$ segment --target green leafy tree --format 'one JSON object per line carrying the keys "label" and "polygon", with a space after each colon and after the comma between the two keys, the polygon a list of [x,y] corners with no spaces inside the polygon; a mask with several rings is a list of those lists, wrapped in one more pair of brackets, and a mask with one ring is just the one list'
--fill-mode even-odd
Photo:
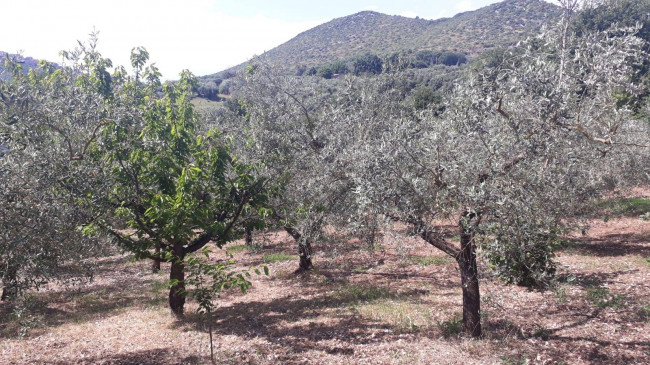
{"label": "green leafy tree", "polygon": [[317,71],[317,75],[326,79],[330,79],[336,75],[340,75],[347,74],[349,71],[347,64],[343,61],[339,60],[319,67]]}
{"label": "green leafy tree", "polygon": [[353,73],[356,75],[367,73],[372,74],[379,74],[382,72],[383,62],[377,55],[369,53],[355,58],[352,64]]}
{"label": "green leafy tree", "polygon": [[[189,97],[192,89],[196,87],[196,79],[187,71],[182,72],[179,82],[162,84],[163,97],[156,96],[159,83],[157,70],[151,67],[143,68],[149,54],[140,50],[131,58],[136,77],[130,77],[120,72],[114,76],[120,80],[120,87],[115,91],[114,117],[103,130],[97,153],[97,159],[108,161],[107,172],[114,187],[99,199],[104,203],[97,209],[109,209],[113,214],[109,216],[102,216],[86,227],[87,233],[98,227],[108,233],[121,248],[134,253],[137,257],[171,262],[169,302],[171,310],[178,315],[183,315],[186,291],[185,286],[186,257],[211,242],[220,247],[241,235],[244,214],[263,206],[265,181],[253,177],[254,166],[240,162],[230,151],[230,142],[214,130],[199,130],[199,116],[194,112]],[[139,80],[139,74],[145,82]]]}

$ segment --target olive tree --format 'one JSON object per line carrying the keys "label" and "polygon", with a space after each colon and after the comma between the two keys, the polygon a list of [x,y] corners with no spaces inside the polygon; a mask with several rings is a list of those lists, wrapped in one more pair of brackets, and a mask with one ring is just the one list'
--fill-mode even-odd
{"label": "olive tree", "polygon": [[88,218],[78,204],[78,197],[83,197],[90,188],[101,189],[105,184],[97,178],[96,167],[85,158],[107,118],[106,101],[106,69],[111,62],[97,57],[95,37],[87,44],[80,43],[76,49],[65,53],[63,68],[43,61],[38,67],[25,72],[22,65],[9,57],[4,60],[6,76],[0,77],[0,145],[4,146],[0,159],[0,273],[4,289],[2,299],[13,298],[20,290],[36,286],[50,279],[69,274],[79,274],[83,266],[83,259],[103,252],[99,243],[82,235],[77,228]]}
{"label": "olive tree", "polygon": [[[411,227],[413,233],[455,259],[459,266],[463,296],[463,324],[465,332],[475,337],[481,336],[479,275],[476,257],[479,244],[495,262],[502,274],[514,276],[513,281],[535,280],[552,272],[549,245],[564,223],[603,187],[602,176],[624,168],[646,143],[648,132],[645,125],[635,120],[629,106],[622,100],[641,91],[633,82],[633,64],[643,59],[642,42],[633,36],[634,30],[612,30],[575,36],[560,26],[507,51],[501,62],[490,68],[469,74],[450,98],[445,114],[439,118],[426,111],[415,117],[391,113],[386,107],[378,114],[367,114],[354,123],[357,145],[349,151],[348,165],[355,181],[358,203]],[[454,219],[459,227],[460,245],[450,242],[435,221]],[[359,109],[366,102],[381,99],[388,105],[391,99],[379,84],[360,100]],[[531,252],[536,252],[536,260],[525,261]],[[515,265],[523,265],[523,270],[508,271]]]}
{"label": "olive tree", "polygon": [[240,144],[243,148],[239,153],[251,162],[260,161],[264,167],[262,173],[276,188],[268,203],[274,212],[269,218],[288,233],[297,243],[300,260],[297,273],[312,269],[313,242],[320,239],[324,225],[333,223],[346,215],[340,213],[351,206],[346,203],[351,193],[351,182],[342,172],[339,156],[348,138],[343,138],[347,130],[336,123],[343,86],[340,80],[326,80],[314,77],[277,76],[273,69],[262,63],[248,69],[243,85],[237,95],[240,101],[239,109],[233,115],[218,121],[219,125],[229,125],[225,129],[247,143]]}

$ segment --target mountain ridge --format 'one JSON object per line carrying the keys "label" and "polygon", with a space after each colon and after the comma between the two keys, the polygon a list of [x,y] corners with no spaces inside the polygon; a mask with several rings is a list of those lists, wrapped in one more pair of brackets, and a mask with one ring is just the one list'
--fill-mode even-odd
{"label": "mountain ridge", "polygon": [[[452,17],[430,20],[419,18],[409,18],[397,15],[388,15],[372,11],[363,11],[350,15],[337,18],[302,32],[290,40],[258,56],[270,63],[293,67],[316,67],[325,63],[359,56],[368,53],[386,56],[397,52],[428,50],[443,50],[463,53],[469,56],[475,56],[489,49],[508,46],[539,30],[543,26],[560,19],[561,8],[541,0],[506,0],[476,10],[459,13]],[[250,60],[220,72],[203,77],[208,77],[224,72],[235,72],[247,64]]]}

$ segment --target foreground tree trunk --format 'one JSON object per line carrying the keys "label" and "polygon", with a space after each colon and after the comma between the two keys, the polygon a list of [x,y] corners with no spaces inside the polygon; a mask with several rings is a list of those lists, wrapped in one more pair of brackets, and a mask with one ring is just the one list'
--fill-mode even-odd
{"label": "foreground tree trunk", "polygon": [[186,293],[185,292],[185,281],[184,283],[185,273],[184,254],[182,245],[176,245],[174,248],[174,258],[171,263],[170,280],[173,284],[171,285],[169,295],[169,302],[170,308],[175,315],[179,317],[183,316]]}
{"label": "foreground tree trunk", "polygon": [[420,219],[408,219],[406,222],[413,224],[420,237],[428,243],[455,258],[459,266],[461,274],[461,281],[463,297],[463,332],[477,338],[481,336],[482,332],[480,318],[480,296],[476,256],[476,250],[475,235],[477,227],[481,219],[480,215],[472,211],[465,211],[461,216],[459,220],[460,235],[461,245],[460,249],[456,246],[446,241],[444,237],[444,232],[436,228],[430,226]]}
{"label": "foreground tree trunk", "polygon": [[304,239],[300,233],[294,228],[289,226],[285,226],[285,231],[291,235],[298,244],[298,251],[300,260],[299,264],[299,268],[295,272],[295,274],[299,274],[313,269],[312,256],[313,253],[311,243],[309,239]]}
{"label": "foreground tree trunk", "polygon": [[463,328],[464,332],[476,338],[480,337],[482,333],[480,313],[480,294],[476,256],[475,229],[480,217],[474,212],[466,212],[461,217],[459,221],[461,250],[456,258],[461,272],[461,281],[463,297]]}

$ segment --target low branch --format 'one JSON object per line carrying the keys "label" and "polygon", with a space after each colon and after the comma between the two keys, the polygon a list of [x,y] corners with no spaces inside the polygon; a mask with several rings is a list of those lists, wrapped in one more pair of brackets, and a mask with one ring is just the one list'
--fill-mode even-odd
{"label": "low branch", "polygon": [[299,241],[300,240],[302,236],[299,231],[294,228],[294,227],[286,225],[286,226],[283,227],[286,232],[293,237],[295,241]]}
{"label": "low branch", "polygon": [[106,227],[103,228],[120,243],[120,245],[128,247],[133,252],[140,257],[155,260],[159,260],[165,262],[170,262],[160,255],[156,255],[151,253],[145,249],[140,249],[137,247],[141,246],[141,242],[137,241],[114,230]]}
{"label": "low branch", "polygon": [[410,224],[413,226],[416,232],[423,240],[447,254],[455,259],[461,254],[461,249],[458,247],[445,240],[444,236],[442,233],[423,221],[422,219],[414,217],[409,217],[405,218],[396,216],[388,216],[394,220]]}
{"label": "low branch", "polygon": [[[214,235],[214,233],[210,231],[205,232],[198,237],[191,241],[189,245],[182,250],[185,255],[196,251],[202,248],[211,241],[215,241],[216,245],[220,247],[225,243],[221,241],[228,236],[238,219],[245,206],[250,201],[250,196],[248,192],[245,191],[235,213],[226,227],[220,235]],[[220,214],[220,217],[225,217],[225,211]]]}
{"label": "low branch", "polygon": [[510,115],[502,109],[502,99],[499,99],[498,105],[497,108],[497,112],[498,112],[507,119],[510,119]]}

